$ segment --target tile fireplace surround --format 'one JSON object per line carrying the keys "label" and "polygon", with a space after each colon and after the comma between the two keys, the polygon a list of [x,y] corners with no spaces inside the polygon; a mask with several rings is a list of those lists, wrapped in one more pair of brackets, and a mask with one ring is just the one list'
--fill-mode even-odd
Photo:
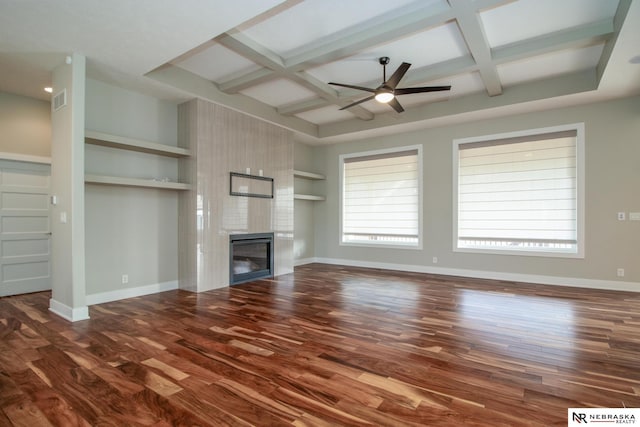
{"label": "tile fireplace surround", "polygon": [[[179,120],[179,144],[191,150],[191,157],[182,161],[180,168],[180,181],[192,183],[193,190],[181,192],[179,207],[179,280],[181,289],[200,292],[230,285],[229,252],[229,235],[266,232],[274,234],[274,276],[293,272],[293,220],[294,216],[293,181],[293,136],[291,132],[254,118],[202,100],[196,99],[180,105],[178,110]],[[274,178],[273,198],[259,198],[229,195],[230,172],[251,173],[257,174],[261,169],[264,176]]]}

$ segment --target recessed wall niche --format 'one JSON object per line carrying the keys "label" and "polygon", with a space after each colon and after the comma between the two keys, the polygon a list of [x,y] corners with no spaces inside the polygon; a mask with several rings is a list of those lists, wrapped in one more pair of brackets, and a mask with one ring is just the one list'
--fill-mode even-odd
{"label": "recessed wall niche", "polygon": [[[178,137],[180,146],[190,149],[192,157],[181,160],[179,179],[193,183],[193,189],[180,194],[179,213],[179,281],[181,289],[200,292],[229,285],[229,235],[257,233],[274,233],[274,272],[275,276],[293,272],[293,220],[294,216],[293,181],[293,134],[289,131],[246,115],[200,99],[196,99],[180,105],[178,109]],[[230,191],[231,172],[263,170],[263,176],[273,178],[273,198],[231,196]]]}

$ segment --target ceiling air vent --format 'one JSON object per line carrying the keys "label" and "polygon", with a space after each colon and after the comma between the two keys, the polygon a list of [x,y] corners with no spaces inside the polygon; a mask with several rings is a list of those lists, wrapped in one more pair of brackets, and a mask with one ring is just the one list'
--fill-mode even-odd
{"label": "ceiling air vent", "polygon": [[67,105],[66,96],[66,89],[64,89],[54,96],[53,101],[53,111],[56,111],[63,107]]}

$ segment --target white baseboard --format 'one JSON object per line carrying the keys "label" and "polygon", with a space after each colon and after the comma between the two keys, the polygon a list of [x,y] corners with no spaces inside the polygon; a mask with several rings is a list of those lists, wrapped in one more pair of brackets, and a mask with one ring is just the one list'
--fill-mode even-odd
{"label": "white baseboard", "polygon": [[274,274],[274,278],[275,277],[292,273],[294,272],[294,269],[292,268],[283,268],[278,271],[278,272]]}
{"label": "white baseboard", "polygon": [[71,322],[90,319],[89,318],[88,306],[73,308],[53,299],[50,299],[50,305],[49,310],[55,314]]}
{"label": "white baseboard", "polygon": [[47,164],[51,165],[51,157],[45,157],[18,153],[0,152],[0,160],[6,160],[26,162],[35,163]]}
{"label": "white baseboard", "polygon": [[294,260],[294,266],[298,266],[316,262],[321,262],[316,260],[318,259],[316,258],[301,258],[303,259],[298,259]]}
{"label": "white baseboard", "polygon": [[376,262],[314,257],[297,261],[305,262],[296,262],[296,266],[315,262],[320,263],[391,270],[456,276],[485,279],[502,280],[519,282],[597,289],[621,291],[640,292],[640,283],[634,282],[565,277],[489,271],[448,268],[429,266],[396,264]]}
{"label": "white baseboard", "polygon": [[131,288],[122,289],[94,294],[88,295],[86,297],[86,302],[88,306],[92,305],[115,301],[124,299],[153,294],[173,290],[178,289],[178,280]]}

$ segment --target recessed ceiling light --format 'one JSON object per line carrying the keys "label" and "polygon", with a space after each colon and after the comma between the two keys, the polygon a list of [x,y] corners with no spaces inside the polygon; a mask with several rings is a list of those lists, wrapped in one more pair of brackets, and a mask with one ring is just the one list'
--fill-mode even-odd
{"label": "recessed ceiling light", "polygon": [[45,86],[44,91],[48,93],[52,93],[53,90],[52,87],[46,87]]}

